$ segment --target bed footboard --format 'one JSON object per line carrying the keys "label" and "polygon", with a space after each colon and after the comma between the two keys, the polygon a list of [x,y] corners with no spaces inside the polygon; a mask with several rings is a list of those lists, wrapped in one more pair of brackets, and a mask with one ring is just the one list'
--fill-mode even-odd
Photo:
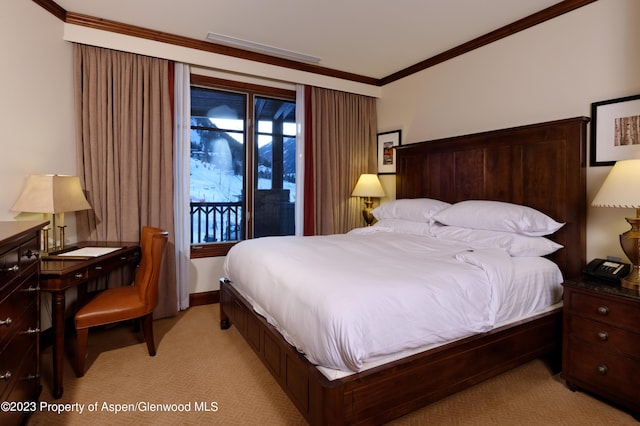
{"label": "bed footboard", "polygon": [[245,299],[234,289],[228,280],[220,279],[220,327],[225,330],[231,325],[235,326],[297,408],[311,425],[337,425],[344,424],[343,408],[344,404],[340,381],[329,381],[293,347],[285,341],[277,330],[267,323],[263,317],[256,314]]}
{"label": "bed footboard", "polygon": [[562,314],[560,309],[491,332],[473,336],[447,345],[337,380],[330,381],[323,375],[301,354],[285,341],[279,333],[251,308],[245,299],[235,290],[229,281],[220,280],[220,323],[223,330],[233,323],[308,422],[313,425],[380,424],[401,416],[536,358],[552,355],[558,360],[561,348]]}

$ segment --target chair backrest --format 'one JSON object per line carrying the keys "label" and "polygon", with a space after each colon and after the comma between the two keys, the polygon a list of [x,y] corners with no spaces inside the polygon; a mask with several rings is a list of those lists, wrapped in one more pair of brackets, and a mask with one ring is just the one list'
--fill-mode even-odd
{"label": "chair backrest", "polygon": [[146,304],[147,312],[151,312],[158,305],[158,281],[163,257],[166,247],[168,239],[168,233],[162,229],[146,226],[142,228],[140,244],[142,255],[140,264],[137,269],[135,275],[134,284],[138,289],[139,298]]}

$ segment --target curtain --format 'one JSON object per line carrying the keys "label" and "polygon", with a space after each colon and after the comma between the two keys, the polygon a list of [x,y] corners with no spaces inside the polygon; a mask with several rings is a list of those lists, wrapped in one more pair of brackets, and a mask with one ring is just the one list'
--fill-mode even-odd
{"label": "curtain", "polygon": [[295,204],[295,234],[299,236],[304,235],[304,220],[305,188],[304,184],[305,180],[305,124],[306,106],[305,89],[305,85],[297,85],[296,88],[296,170],[296,179],[297,183],[296,187]]}
{"label": "curtain", "polygon": [[157,318],[177,314],[174,224],[173,160],[172,133],[172,67],[169,61],[85,45],[74,44],[74,83],[76,114],[76,139],[78,172],[93,210],[77,214],[78,237],[87,241],[138,241],[142,226],[147,225],[160,227],[169,231],[169,240],[159,284],[160,300],[153,316]]}
{"label": "curtain", "polygon": [[363,225],[361,214],[362,207],[360,198],[351,197],[351,193],[361,173],[376,173],[376,140],[377,126],[376,103],[375,98],[343,92],[313,87],[310,91],[312,164],[312,170],[306,169],[307,176],[312,175],[313,202],[307,205],[314,204],[314,234],[321,235],[347,232],[352,229]]}
{"label": "curtain", "polygon": [[174,115],[174,164],[175,200],[174,207],[175,229],[177,296],[179,310],[186,310],[189,306],[190,280],[190,220],[189,216],[190,194],[190,117],[191,113],[190,98],[190,70],[188,64],[174,63],[175,82]]}
{"label": "curtain", "polygon": [[[311,86],[305,86],[303,102],[304,104],[304,115],[302,119],[304,123],[303,131],[304,137],[304,168],[305,172],[303,181],[304,193],[306,195],[304,199],[303,218],[303,235],[308,236],[316,235],[315,222],[315,187],[314,189],[315,179],[313,145],[313,132],[311,96]],[[297,102],[296,109],[299,107]]]}

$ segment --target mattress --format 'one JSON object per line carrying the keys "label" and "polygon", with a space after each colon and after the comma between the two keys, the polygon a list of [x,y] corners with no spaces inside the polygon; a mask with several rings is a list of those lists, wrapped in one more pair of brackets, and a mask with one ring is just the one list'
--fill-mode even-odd
{"label": "mattress", "polygon": [[429,236],[395,232],[367,232],[313,237],[266,237],[241,242],[231,249],[225,261],[225,274],[232,284],[262,316],[329,378],[351,374],[393,359],[493,329],[506,323],[547,310],[560,302],[562,293],[562,275],[554,263],[542,257],[511,257],[502,249],[476,248],[464,243],[440,240]]}

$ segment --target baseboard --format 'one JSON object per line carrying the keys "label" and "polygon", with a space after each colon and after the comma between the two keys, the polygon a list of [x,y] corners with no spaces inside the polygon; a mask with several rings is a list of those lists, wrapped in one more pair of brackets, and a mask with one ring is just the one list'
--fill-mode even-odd
{"label": "baseboard", "polygon": [[220,293],[218,289],[213,291],[203,292],[197,293],[193,293],[189,295],[189,306],[197,306],[211,304],[219,303],[220,299]]}

